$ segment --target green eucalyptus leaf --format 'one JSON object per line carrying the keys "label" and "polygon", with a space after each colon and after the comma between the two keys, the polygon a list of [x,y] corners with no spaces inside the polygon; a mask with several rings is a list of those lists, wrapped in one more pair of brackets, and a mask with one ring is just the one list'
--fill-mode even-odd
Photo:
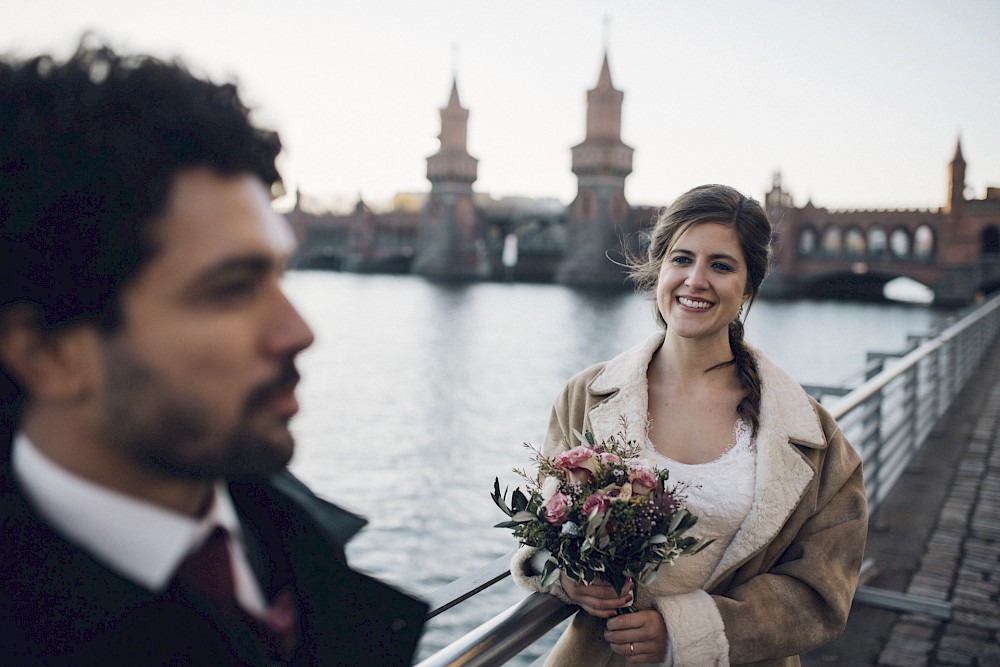
{"label": "green eucalyptus leaf", "polygon": [[528,499],[519,488],[515,488],[512,494],[511,505],[514,511],[521,511],[526,509],[528,505]]}
{"label": "green eucalyptus leaf", "polygon": [[505,501],[507,490],[506,488],[501,495],[498,478],[495,477],[494,490],[491,496],[495,503],[503,512],[509,516],[512,515],[512,511],[507,505]]}

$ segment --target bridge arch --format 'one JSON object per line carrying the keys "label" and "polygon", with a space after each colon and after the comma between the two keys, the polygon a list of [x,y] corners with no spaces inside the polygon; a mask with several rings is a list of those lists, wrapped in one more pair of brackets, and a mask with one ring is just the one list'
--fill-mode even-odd
{"label": "bridge arch", "polygon": [[1000,255],[1000,229],[995,225],[986,225],[980,232],[980,250],[982,255],[989,255],[993,256]]}
{"label": "bridge arch", "polygon": [[824,229],[822,237],[822,251],[824,255],[834,257],[839,256],[842,250],[842,229],[835,225],[831,224]]}
{"label": "bridge arch", "polygon": [[909,232],[904,228],[900,227],[893,230],[889,237],[889,244],[891,255],[894,259],[909,259],[911,252],[911,238]]}
{"label": "bridge arch", "polygon": [[934,259],[936,251],[936,240],[934,231],[926,224],[921,224],[915,229],[913,240],[913,254],[915,260],[929,262]]}
{"label": "bridge arch", "polygon": [[882,225],[876,223],[868,229],[867,238],[868,255],[874,259],[885,259],[889,256],[888,239],[888,235],[885,229]]}
{"label": "bridge arch", "polygon": [[847,229],[844,238],[844,249],[846,256],[854,258],[865,257],[867,250],[867,243],[865,235],[861,229],[855,225]]}
{"label": "bridge arch", "polygon": [[815,255],[817,251],[817,241],[818,237],[816,229],[811,225],[805,225],[800,232],[797,247],[799,256],[809,257]]}
{"label": "bridge arch", "polygon": [[885,301],[884,286],[893,279],[899,278],[901,274],[878,271],[869,271],[858,273],[847,270],[824,271],[810,276],[802,282],[803,294],[816,298],[845,298],[870,301]]}

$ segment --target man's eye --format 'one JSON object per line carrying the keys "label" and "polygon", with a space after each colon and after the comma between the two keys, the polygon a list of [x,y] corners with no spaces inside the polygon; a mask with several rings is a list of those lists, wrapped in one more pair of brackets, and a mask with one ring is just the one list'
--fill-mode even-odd
{"label": "man's eye", "polygon": [[216,286],[211,290],[210,294],[216,298],[223,301],[229,301],[252,296],[256,290],[259,283],[256,281],[236,281],[223,283]]}

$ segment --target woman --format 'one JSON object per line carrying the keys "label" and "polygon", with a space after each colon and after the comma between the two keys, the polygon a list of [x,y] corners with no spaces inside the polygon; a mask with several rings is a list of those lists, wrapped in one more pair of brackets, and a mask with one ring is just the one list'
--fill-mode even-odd
{"label": "woman", "polygon": [[[647,258],[633,264],[632,275],[641,289],[652,295],[663,331],[611,360],[594,365],[571,379],[555,402],[542,453],[548,457],[562,450],[575,431],[592,430],[599,440],[619,431],[619,417],[625,415],[633,436],[645,438],[646,453],[658,467],[670,469],[671,479],[688,484],[688,506],[700,520],[692,533],[716,539],[708,549],[663,567],[650,587],[628,585],[621,596],[603,581],[585,587],[564,576],[546,591],[582,608],[553,650],[546,665],[664,664],[676,666],[733,665],[799,665],[798,654],[824,643],[842,632],[856,587],[867,529],[867,506],[860,459],[829,414],[765,356],[744,342],[741,317],[752,306],[768,268],[772,228],[761,205],[727,186],[707,185],[686,192],[661,214],[651,232]],[[511,563],[514,576],[522,585],[539,590],[538,566],[546,555],[524,546]],[[616,610],[634,601],[640,612],[618,615]]]}

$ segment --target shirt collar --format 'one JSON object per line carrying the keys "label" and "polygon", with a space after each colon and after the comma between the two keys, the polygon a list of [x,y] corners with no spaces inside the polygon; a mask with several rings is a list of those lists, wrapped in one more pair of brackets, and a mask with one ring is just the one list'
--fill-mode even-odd
{"label": "shirt collar", "polygon": [[196,519],[97,484],[66,470],[40,452],[22,432],[13,438],[11,460],[13,474],[42,518],[66,539],[74,543],[120,574],[154,591],[162,590],[168,585],[181,561],[189,552],[198,547],[215,527],[220,526],[237,539],[241,539],[240,523],[226,485],[221,481],[215,484],[211,507],[204,517]]}

